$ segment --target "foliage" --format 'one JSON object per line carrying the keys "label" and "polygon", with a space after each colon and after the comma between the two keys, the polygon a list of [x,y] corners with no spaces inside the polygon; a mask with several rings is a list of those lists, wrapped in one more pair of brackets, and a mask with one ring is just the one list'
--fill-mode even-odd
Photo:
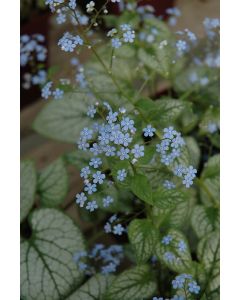
{"label": "foliage", "polygon": [[[32,161],[21,161],[21,299],[45,299],[158,300],[160,296],[175,300],[208,299],[219,299],[219,91],[219,51],[218,20],[205,18],[204,23],[206,37],[201,39],[188,29],[175,33],[146,6],[137,7],[135,1],[129,1],[118,17],[110,15],[105,6],[99,8],[94,1],[87,3],[85,15],[74,0],[45,1],[60,24],[67,22],[73,27],[72,31],[64,34],[57,43],[62,51],[77,54],[87,50],[92,56],[83,66],[77,57],[71,58],[71,72],[75,76],[59,80],[54,79],[56,68],[51,67],[42,81],[32,75],[31,80],[41,85],[43,98],[48,102],[33,122],[33,129],[40,134],[59,142],[78,143],[69,151],[38,172]],[[80,173],[78,193],[73,208],[81,225],[85,222],[92,227],[89,232],[77,226],[66,212],[65,201],[71,191],[69,165]],[[32,61],[39,48],[34,37],[22,37],[21,61],[25,64]],[[103,22],[109,29],[103,40],[97,39],[91,33],[94,28],[97,32]],[[180,13],[176,8],[167,11],[171,26]],[[167,83],[169,88],[165,91],[159,91],[159,83]],[[34,48],[30,47],[34,40]]]}

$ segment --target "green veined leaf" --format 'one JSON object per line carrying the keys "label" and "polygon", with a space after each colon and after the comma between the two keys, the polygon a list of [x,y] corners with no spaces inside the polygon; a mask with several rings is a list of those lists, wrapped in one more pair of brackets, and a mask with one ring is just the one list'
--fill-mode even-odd
{"label": "green veined leaf", "polygon": [[196,202],[196,195],[195,190],[191,189],[189,189],[186,195],[188,196],[185,201],[180,202],[175,205],[175,207],[167,209],[157,208],[159,207],[154,206],[152,212],[154,220],[154,222],[160,226],[170,226],[174,228],[180,228],[184,227],[184,228],[188,226],[192,213],[193,208]]}
{"label": "green veined leaf", "polygon": [[88,126],[91,121],[86,114],[87,108],[90,104],[94,102],[94,98],[84,95],[80,95],[76,93],[68,93],[59,101],[52,101],[47,105],[43,109],[36,118],[34,122],[33,127],[37,132],[49,138],[55,139],[61,141],[72,143],[76,143],[79,137],[80,132],[84,127]]}
{"label": "green veined leaf", "polygon": [[195,206],[192,214],[191,223],[194,230],[199,239],[214,231],[218,229],[219,229],[219,210],[218,208],[210,207],[205,207],[202,205],[199,205]]}
{"label": "green veined leaf", "polygon": [[158,230],[156,229],[150,220],[146,219],[134,219],[130,224],[128,228],[128,236],[131,243],[134,249],[136,254],[137,260],[140,263],[146,262],[153,254],[155,245],[158,242],[159,238]]}
{"label": "green veined leaf", "polygon": [[203,185],[200,190],[201,199],[204,204],[209,206],[213,204],[218,204],[220,196],[220,173],[219,175],[220,169],[220,155],[216,155],[211,157],[205,165],[202,173],[200,179],[202,181]]}
{"label": "green veined leaf", "polygon": [[106,291],[110,286],[114,278],[114,276],[110,275],[106,276],[106,275],[97,274],[89,279],[87,282],[76,291],[68,297],[64,298],[67,300],[81,300],[79,299],[88,300],[104,300],[104,295]]}
{"label": "green veined leaf", "polygon": [[26,217],[34,203],[34,199],[36,188],[36,171],[34,165],[34,163],[30,161],[21,161],[20,168],[20,177],[21,175],[20,182],[20,221],[21,221]]}
{"label": "green veined leaf", "polygon": [[220,232],[216,231],[206,236],[199,242],[197,252],[199,260],[200,260],[204,267],[205,271],[207,275],[205,276],[207,277],[206,286],[209,291],[214,291],[218,289],[219,288],[220,264],[220,246],[219,233]]}
{"label": "green veined leaf", "polygon": [[116,278],[111,285],[106,294],[105,300],[137,300],[141,299],[143,300],[147,299],[153,295],[157,287],[156,282],[155,282],[151,273],[150,267],[146,265],[141,265],[143,266],[138,266],[132,269],[125,271],[118,276]]}
{"label": "green veined leaf", "polygon": [[44,299],[58,300],[62,299],[78,286],[83,278],[83,274],[78,270],[77,266],[73,260],[73,255],[78,251],[85,250],[82,234],[74,224],[72,220],[61,212],[55,209],[44,208],[39,210],[34,211],[29,220],[32,232],[31,238],[27,240],[23,240],[21,244],[21,296],[29,300]]}
{"label": "green veined leaf", "polygon": [[186,200],[186,196],[183,192],[179,190],[173,189],[170,190],[163,187],[159,187],[157,191],[153,193],[153,200],[154,206],[159,207],[157,208],[167,209],[175,207],[176,205],[177,204]]}
{"label": "green veined leaf", "polygon": [[152,189],[147,177],[145,175],[139,174],[135,174],[133,178],[132,176],[131,183],[131,189],[134,194],[139,198],[149,204],[153,204],[152,199]]}
{"label": "green veined leaf", "polygon": [[63,159],[60,158],[52,163],[40,172],[37,183],[38,187],[38,192],[40,195],[40,200],[43,205],[49,207],[53,207],[59,205],[64,199],[67,193],[68,187],[68,176],[67,171],[65,167]]}
{"label": "green veined leaf", "polygon": [[[188,243],[184,235],[179,231],[172,229],[166,234],[169,235],[173,238],[169,245],[164,245],[161,240],[156,247],[156,254],[160,261],[164,263],[167,267],[173,271],[180,273],[185,272],[189,272],[192,266],[192,260]],[[180,251],[179,248],[179,242],[181,242],[182,241],[185,243],[186,247],[185,251]],[[167,258],[167,254],[165,253],[171,253],[173,259],[169,260]]]}

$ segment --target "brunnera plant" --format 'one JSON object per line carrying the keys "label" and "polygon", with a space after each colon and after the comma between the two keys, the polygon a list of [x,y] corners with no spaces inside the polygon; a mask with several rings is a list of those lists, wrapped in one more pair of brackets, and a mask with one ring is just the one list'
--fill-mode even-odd
{"label": "brunnera plant", "polygon": [[[66,32],[58,41],[59,49],[68,55],[72,73],[70,78],[55,79],[57,69],[54,65],[47,70],[45,62],[47,50],[43,45],[44,37],[38,34],[21,36],[21,67],[30,64],[31,70],[25,77],[24,88],[40,84],[43,99],[50,101],[39,114],[34,122],[33,127],[38,133],[55,140],[77,144],[74,150],[63,155],[42,170],[36,170],[34,162],[27,160],[21,161],[21,299],[52,299],[149,300],[172,299],[176,300],[207,299],[219,299],[219,20],[206,18],[203,23],[207,35],[200,39],[188,29],[175,32],[174,27],[181,12],[176,8],[167,9],[168,25],[154,14],[154,8],[148,5],[138,7],[135,1],[109,0],[97,10],[97,1],[87,2],[84,13],[75,0],[46,0],[59,25],[66,22],[72,25],[72,31]],[[79,192],[74,200],[81,219],[91,223],[95,233],[90,236],[85,234],[64,211],[63,202],[69,192],[69,180],[68,165],[72,165],[80,171]],[[118,17],[109,14],[108,5],[111,1],[120,7],[121,13]],[[84,65],[79,58],[84,50],[91,53],[91,57]],[[166,91],[159,93],[159,85],[163,82],[167,87]],[[102,27],[108,28],[104,37]]]}

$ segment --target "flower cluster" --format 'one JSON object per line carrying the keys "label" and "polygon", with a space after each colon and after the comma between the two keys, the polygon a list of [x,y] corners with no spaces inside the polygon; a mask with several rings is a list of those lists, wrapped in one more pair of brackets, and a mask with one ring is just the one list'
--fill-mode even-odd
{"label": "flower cluster", "polygon": [[120,30],[118,30],[115,28],[111,29],[107,34],[108,37],[112,37],[111,41],[112,45],[112,47],[116,49],[121,47],[123,43],[133,43],[135,38],[135,32],[131,27],[129,24],[124,24],[120,25]]}
{"label": "flower cluster", "polygon": [[63,51],[68,52],[73,52],[75,48],[79,45],[83,45],[83,39],[78,35],[73,35],[68,32],[64,33],[63,37],[59,40],[58,44],[61,48]]}
{"label": "flower cluster", "polygon": [[181,165],[177,165],[174,170],[174,174],[179,177],[183,178],[183,179],[182,183],[188,188],[193,184],[193,180],[196,176],[197,171],[193,166],[185,167]]}
{"label": "flower cluster", "polygon": [[43,87],[41,91],[41,94],[42,98],[47,99],[52,95],[53,96],[55,100],[62,99],[64,94],[64,91],[58,88],[57,88],[54,90],[51,89],[53,84],[53,83],[54,82],[50,81],[46,83]]}
{"label": "flower cluster", "polygon": [[[176,276],[174,280],[172,280],[172,288],[176,290],[178,290],[178,294],[169,299],[164,299],[167,300],[186,300],[186,296],[185,298],[186,293],[194,295],[199,294],[200,288],[200,287],[190,274],[181,274],[177,276]],[[155,296],[152,300],[164,300],[163,296],[159,298]]]}
{"label": "flower cluster", "polygon": [[[104,226],[104,231],[107,233],[112,233],[116,235],[122,235],[126,230],[120,223],[118,224],[115,223],[119,220],[118,219],[116,215],[114,215],[110,217],[108,221]],[[114,225],[115,224],[117,225]]]}
{"label": "flower cluster", "polygon": [[45,46],[44,47],[45,38],[42,34],[37,34],[29,35],[25,34],[21,35],[20,42],[20,63],[21,67],[25,67],[29,64],[32,70],[32,74],[30,73],[25,73],[23,77],[24,79],[23,88],[28,89],[33,85],[41,85],[45,83],[47,78],[47,71],[41,66],[45,63],[47,56],[47,50]]}
{"label": "flower cluster", "polygon": [[115,272],[117,268],[120,264],[123,257],[123,247],[119,245],[113,245],[106,247],[102,244],[96,244],[93,248],[89,253],[85,251],[80,251],[74,254],[73,259],[75,263],[77,263],[80,270],[85,272],[85,274],[90,276],[96,273],[100,267],[100,272],[105,275]]}

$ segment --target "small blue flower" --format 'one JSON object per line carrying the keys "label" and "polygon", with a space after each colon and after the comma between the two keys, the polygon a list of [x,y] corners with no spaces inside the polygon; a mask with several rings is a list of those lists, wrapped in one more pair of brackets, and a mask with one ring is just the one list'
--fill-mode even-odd
{"label": "small blue flower", "polygon": [[76,0],[69,0],[69,7],[73,9],[77,8],[76,7]]}
{"label": "small blue flower", "polygon": [[164,130],[164,133],[163,138],[168,139],[173,139],[176,134],[176,130],[171,126],[167,128],[164,128],[163,132]]}
{"label": "small blue flower", "polygon": [[102,184],[106,176],[104,175],[106,174],[102,174],[101,171],[97,171],[94,175],[93,173],[93,183],[94,183],[98,184],[96,183]]}
{"label": "small blue flower", "polygon": [[60,13],[59,12],[56,18],[56,20],[58,24],[62,24],[66,22],[66,14]]}
{"label": "small blue flower", "polygon": [[81,193],[76,195],[76,203],[79,204],[80,207],[83,207],[85,202],[86,202],[87,198],[83,192],[81,192]]}
{"label": "small blue flower", "polygon": [[171,235],[168,235],[163,237],[161,242],[163,243],[161,244],[167,245],[171,244],[170,243],[173,239]]}
{"label": "small blue flower", "polygon": [[85,129],[84,127],[80,134],[80,136],[84,142],[85,141],[92,139],[93,135],[93,130],[85,127]]}
{"label": "small blue flower", "polygon": [[130,117],[126,117],[122,119],[121,124],[123,131],[131,130],[135,130],[134,125],[134,121],[129,118]]}
{"label": "small blue flower", "polygon": [[133,153],[135,158],[139,158],[144,156],[144,146],[136,144],[135,143],[133,150],[132,148],[131,153]]}
{"label": "small blue flower", "polygon": [[96,143],[94,143],[90,149],[90,153],[91,151],[94,155],[98,155],[102,153],[102,150],[100,146]]}
{"label": "small blue flower", "polygon": [[121,147],[119,151],[117,153],[118,157],[119,155],[120,160],[128,159],[129,158],[129,154],[130,150],[127,148]]}
{"label": "small blue flower", "polygon": [[98,168],[101,164],[102,166],[102,162],[101,158],[97,157],[96,158],[92,158],[89,163],[89,165],[93,167],[94,168]]}
{"label": "small blue flower", "polygon": [[123,31],[127,31],[131,30],[131,26],[128,24],[124,24],[120,25],[120,27]]}
{"label": "small blue flower", "polygon": [[123,36],[124,42],[126,42],[133,43],[135,38],[135,32],[132,30],[130,30],[125,32],[124,31]]}
{"label": "small blue flower", "polygon": [[112,47],[117,49],[121,47],[122,43],[119,38],[114,38],[110,41],[112,42]]}
{"label": "small blue flower", "polygon": [[185,167],[181,165],[177,165],[174,170],[174,175],[179,176],[177,177],[182,177],[184,173],[185,175],[186,172],[186,168]]}
{"label": "small blue flower", "polygon": [[165,252],[164,255],[164,259],[168,262],[172,263],[176,258],[174,254],[171,252]]}
{"label": "small blue flower", "polygon": [[62,99],[64,94],[64,91],[58,88],[57,87],[55,91],[53,91],[52,95],[53,93],[54,99]]}
{"label": "small blue flower", "polygon": [[96,184],[93,184],[89,183],[85,185],[87,186],[84,187],[84,191],[85,191],[90,195],[97,191]]}
{"label": "small blue flower", "polygon": [[111,124],[117,121],[118,112],[111,112],[111,110],[106,118],[106,120],[107,120],[109,124]]}
{"label": "small blue flower", "polygon": [[103,149],[104,151],[106,156],[110,157],[115,155],[116,149],[115,147],[108,145]]}
{"label": "small blue flower", "polygon": [[116,272],[117,265],[112,262],[111,262],[107,265],[102,267],[101,269],[101,273],[105,275],[108,274]]}
{"label": "small blue flower", "polygon": [[147,125],[147,127],[143,129],[144,135],[146,137],[152,137],[156,131],[157,130],[150,125]]}
{"label": "small blue flower", "polygon": [[108,196],[104,198],[103,199],[103,205],[104,207],[108,207],[112,202],[113,204],[113,200],[114,201],[112,197]]}
{"label": "small blue flower", "polygon": [[88,108],[87,115],[88,116],[92,118],[94,118],[96,111],[96,107],[95,109],[94,105],[90,105]]}
{"label": "small blue flower", "polygon": [[174,189],[176,186],[174,183],[168,180],[165,180],[163,184],[164,187],[169,190],[172,189]]}
{"label": "small blue flower", "polygon": [[151,300],[163,300],[165,299],[161,297],[157,298],[159,297],[153,297],[153,299]]}
{"label": "small blue flower", "polygon": [[47,83],[46,84],[42,89],[41,91],[41,95],[44,99],[48,99],[49,97],[52,93],[50,89],[52,87],[52,83],[51,81]]}
{"label": "small blue flower", "polygon": [[209,133],[213,133],[217,132],[218,128],[218,125],[216,123],[210,122],[209,122],[207,126],[207,129]]}
{"label": "small blue flower", "polygon": [[113,215],[109,218],[109,222],[112,223],[116,221],[117,219],[117,215],[115,214]]}
{"label": "small blue flower", "polygon": [[182,54],[184,52],[188,49],[188,46],[186,41],[182,40],[178,40],[176,43],[176,46],[179,52],[180,53]]}
{"label": "small blue flower", "polygon": [[180,252],[184,252],[187,248],[187,247],[186,243],[182,240],[178,243],[178,249]]}
{"label": "small blue flower", "polygon": [[188,284],[188,288],[189,292],[196,294],[198,294],[200,290],[200,285],[199,287],[195,281],[190,282]]}
{"label": "small blue flower", "polygon": [[104,230],[106,233],[110,233],[112,230],[111,225],[108,221],[104,226]]}
{"label": "small blue flower", "polygon": [[79,269],[82,270],[86,270],[88,266],[86,263],[81,262],[77,265],[79,265]]}
{"label": "small blue flower", "polygon": [[89,174],[91,173],[90,169],[87,165],[86,167],[82,168],[80,174],[81,177],[85,179],[87,179]]}
{"label": "small blue flower", "polygon": [[118,170],[117,173],[117,179],[120,181],[124,181],[127,175],[127,173],[125,169],[121,169],[123,170]]}
{"label": "small blue flower", "polygon": [[116,235],[122,235],[122,234],[125,230],[121,224],[118,224],[114,226],[113,229],[113,233]]}
{"label": "small blue flower", "polygon": [[87,203],[86,209],[90,211],[91,212],[93,212],[96,208],[97,210],[98,206],[96,202],[97,201],[91,201]]}

